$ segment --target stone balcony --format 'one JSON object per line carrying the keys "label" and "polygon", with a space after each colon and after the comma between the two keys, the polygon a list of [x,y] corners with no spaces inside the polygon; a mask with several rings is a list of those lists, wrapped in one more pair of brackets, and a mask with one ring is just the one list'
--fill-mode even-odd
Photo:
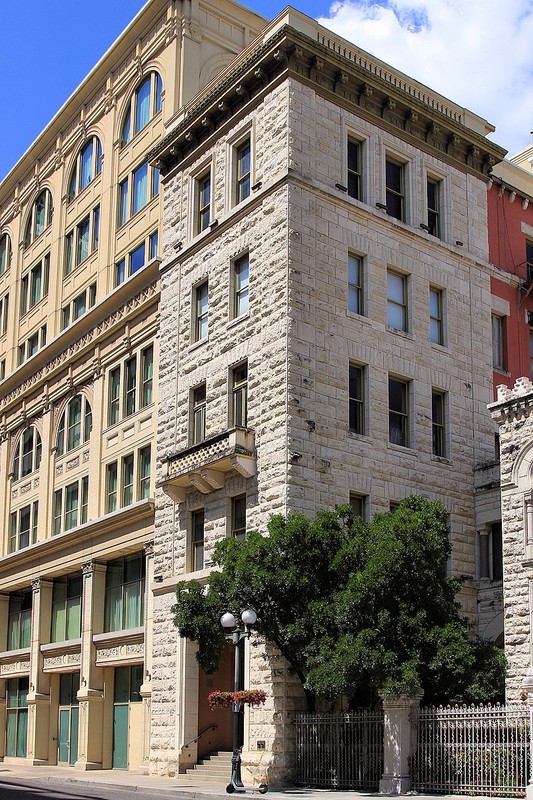
{"label": "stone balcony", "polygon": [[160,484],[166,494],[178,503],[185,501],[187,490],[194,489],[206,494],[224,487],[226,474],[234,471],[246,478],[253,477],[256,473],[255,435],[253,431],[243,428],[232,428],[168,456],[163,464],[164,476]]}

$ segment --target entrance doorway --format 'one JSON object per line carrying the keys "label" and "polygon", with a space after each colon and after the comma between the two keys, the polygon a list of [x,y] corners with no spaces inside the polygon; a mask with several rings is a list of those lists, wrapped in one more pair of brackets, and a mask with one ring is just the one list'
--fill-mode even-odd
{"label": "entrance doorway", "polygon": [[[214,751],[232,751],[233,719],[232,707],[219,709],[211,710],[207,697],[212,690],[234,691],[234,646],[226,643],[222,663],[218,671],[207,676],[200,667],[199,672],[198,721],[198,734],[204,732],[198,741],[198,759],[200,760]],[[244,649],[242,640],[238,649],[240,660],[241,689],[243,688],[244,672]],[[240,733],[240,745],[243,741],[243,724],[244,716],[241,712],[240,717],[241,728]],[[209,725],[217,725],[216,729],[209,729]]]}
{"label": "entrance doorway", "polygon": [[79,703],[77,698],[80,682],[79,672],[60,674],[59,720],[58,733],[58,764],[73,766],[77,760],[78,756]]}
{"label": "entrance doorway", "polygon": [[[142,712],[142,699],[140,692],[143,679],[143,665],[133,665],[135,666],[119,667],[115,668],[114,681],[113,732],[113,756],[112,765],[114,769],[125,769],[138,767],[142,760],[143,731]],[[135,735],[130,735],[131,731],[135,731]]]}

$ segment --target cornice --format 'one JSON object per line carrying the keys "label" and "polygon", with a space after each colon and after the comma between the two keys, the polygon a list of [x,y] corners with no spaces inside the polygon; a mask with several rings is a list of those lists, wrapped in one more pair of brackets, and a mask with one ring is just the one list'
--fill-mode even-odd
{"label": "cornice", "polygon": [[[114,329],[133,317],[149,304],[157,301],[159,297],[159,271],[160,259],[154,259],[141,270],[112,292],[71,326],[63,331],[41,350],[4,379],[0,385],[0,413],[5,414],[29,392],[34,392],[48,382],[62,370],[79,360],[104,337],[110,335]],[[83,383],[90,376],[98,375],[101,369],[100,362],[88,360],[86,374],[77,376],[76,383]],[[47,395],[42,404],[47,405],[50,399]]]}
{"label": "cornice", "polygon": [[533,409],[533,383],[526,377],[520,377],[516,382],[512,389],[504,385],[497,386],[497,400],[487,406],[493,419],[500,425],[511,422],[523,420],[531,416]]}
{"label": "cornice", "polygon": [[379,74],[372,62],[351,59],[334,49],[314,40],[289,25],[284,25],[270,38],[249,51],[228,70],[214,86],[190,107],[182,121],[149,152],[149,160],[166,175],[212,136],[251,100],[258,102],[272,86],[289,77],[309,85],[317,92],[339,105],[465,172],[477,175],[488,175],[492,167],[503,158],[507,151],[462,123],[459,113],[453,113],[442,103],[438,104],[430,94],[413,93],[407,81],[399,80],[395,83]]}

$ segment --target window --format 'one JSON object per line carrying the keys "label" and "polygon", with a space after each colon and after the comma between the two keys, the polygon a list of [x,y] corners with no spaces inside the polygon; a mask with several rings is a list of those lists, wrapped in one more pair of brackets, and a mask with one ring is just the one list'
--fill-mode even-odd
{"label": "window", "polygon": [[151,494],[150,487],[151,473],[151,448],[149,445],[139,450],[138,477],[138,499],[141,500],[148,499]]}
{"label": "window", "polygon": [[84,476],[79,480],[55,491],[54,496],[54,535],[63,531],[67,531],[87,522],[88,516],[88,476]]}
{"label": "window", "polygon": [[365,430],[364,409],[364,367],[350,364],[349,369],[349,428],[350,432],[358,434],[364,434]]}
{"label": "window", "polygon": [[530,378],[533,382],[533,330],[531,329],[530,328],[529,335],[529,344],[530,366]]}
{"label": "window", "polygon": [[235,194],[236,196],[235,201],[237,204],[241,202],[249,196],[251,192],[251,144],[249,138],[239,145],[236,149],[235,155],[236,159],[236,172],[235,177],[236,181]]}
{"label": "window", "polygon": [[66,306],[62,310],[62,328],[65,328],[82,316],[96,303],[96,283],[93,283],[75,298]]}
{"label": "window", "polygon": [[60,642],[79,638],[81,634],[82,579],[80,574],[73,574],[56,578],[53,582],[51,623],[51,642]]}
{"label": "window", "polygon": [[9,552],[14,552],[35,543],[37,539],[38,513],[38,501],[34,501],[33,503],[25,506],[10,514],[10,531]]}
{"label": "window", "polygon": [[204,568],[204,509],[192,512],[192,535],[191,539],[192,551],[192,571],[200,570]]}
{"label": "window", "polygon": [[349,501],[350,506],[353,517],[359,518],[365,521],[366,519],[366,512],[367,498],[366,496],[350,492]]}
{"label": "window", "polygon": [[430,341],[435,344],[440,345],[444,345],[443,305],[443,292],[437,288],[430,287],[429,297],[430,315]]}
{"label": "window", "polygon": [[144,622],[145,561],[142,554],[137,554],[111,561],[107,563],[105,598],[104,627],[105,632],[124,630],[142,626]]}
{"label": "window", "polygon": [[7,292],[0,300],[0,335],[5,334],[7,330],[8,318],[9,295]]}
{"label": "window", "polygon": [[125,224],[128,219],[136,214],[141,210],[155,197],[159,194],[159,169],[149,166],[148,161],[145,161],[134,169],[130,175],[122,180],[119,184],[118,221],[119,226]]}
{"label": "window", "polygon": [[34,355],[46,345],[47,329],[46,325],[44,325],[24,342],[18,346],[18,364],[19,366]]}
{"label": "window", "polygon": [[427,224],[429,233],[434,236],[440,238],[441,236],[440,198],[441,186],[441,181],[429,178],[427,180],[427,203],[428,219]]}
{"label": "window", "polygon": [[152,118],[162,110],[162,83],[161,78],[158,73],[152,72],[146,76],[134,93],[130,101],[126,114],[122,130],[122,146],[128,144],[133,136],[143,130]]}
{"label": "window", "polygon": [[196,179],[196,185],[197,221],[196,232],[199,233],[207,229],[211,221],[211,173],[210,171]]}
{"label": "window", "polygon": [[527,280],[529,281],[533,280],[533,241],[526,240],[526,256],[527,276]]}
{"label": "window", "polygon": [[408,383],[402,380],[389,377],[389,441],[394,444],[406,447],[410,446],[409,425]]}
{"label": "window", "polygon": [[5,755],[12,757],[26,757],[27,753],[28,704],[27,699],[29,688],[29,677],[8,679],[6,683],[6,736]]}
{"label": "window", "polygon": [[0,362],[0,381],[4,381],[6,374],[6,364],[5,359],[1,359]]}
{"label": "window", "polygon": [[432,452],[434,456],[441,457],[446,457],[445,414],[445,394],[436,390],[432,390]]}
{"label": "window", "polygon": [[361,153],[362,147],[361,143],[353,139],[349,138],[347,144],[347,171],[348,195],[356,199],[362,199],[361,190]]}
{"label": "window", "polygon": [[491,579],[495,581],[501,581],[503,578],[503,564],[502,541],[502,524],[501,521],[492,523],[491,528],[490,554],[491,572]]}
{"label": "window", "polygon": [[204,282],[193,288],[193,341],[199,341],[207,337],[208,333],[208,281]]}
{"label": "window", "polygon": [[493,368],[504,372],[506,368],[505,347],[505,318],[494,313],[492,316],[492,342],[493,364]]}
{"label": "window", "polygon": [[129,416],[153,402],[153,345],[150,345],[130,358],[121,365],[110,370],[108,380],[108,425],[113,425],[120,421],[122,411],[122,419]]}
{"label": "window", "polygon": [[12,650],[30,648],[31,637],[32,589],[20,590],[9,595],[7,643],[7,649]]}
{"label": "window", "polygon": [[111,513],[120,508],[126,507],[139,500],[147,499],[150,495],[151,465],[151,449],[149,445],[135,452],[125,455],[120,462],[115,461],[106,466],[106,513]]}
{"label": "window", "polygon": [[88,258],[94,251],[98,249],[99,239],[100,211],[100,207],[98,206],[93,209],[92,213],[86,217],[69,232],[65,235],[65,251],[64,274],[66,275],[73,271],[76,267]]}
{"label": "window", "polygon": [[249,255],[245,254],[233,263],[233,299],[232,316],[236,318],[248,313],[249,307]]}
{"label": "window", "polygon": [[205,440],[206,434],[206,384],[204,383],[193,390],[192,395],[192,444],[197,444]]}
{"label": "window", "polygon": [[39,195],[33,205],[26,224],[24,238],[24,246],[28,247],[34,240],[38,238],[51,223],[53,210],[52,203],[52,197],[49,190],[45,189]]}
{"label": "window", "polygon": [[246,495],[244,494],[231,498],[231,535],[234,539],[243,540],[246,538]]}
{"label": "window", "polygon": [[348,254],[348,310],[353,313],[359,314],[363,314],[363,267],[362,258],[356,255]]}
{"label": "window", "polygon": [[156,231],[149,236],[147,240],[139,245],[126,256],[115,264],[115,287],[119,285],[142,268],[147,262],[146,253],[148,253],[148,261],[157,256],[158,236]]}
{"label": "window", "polygon": [[115,708],[122,706],[126,707],[130,703],[138,703],[142,702],[141,689],[143,682],[144,669],[142,663],[138,665],[115,667],[114,672],[114,689],[113,702]]}
{"label": "window", "polygon": [[13,462],[13,479],[18,480],[28,475],[38,469],[41,461],[42,451],[41,437],[35,427],[29,426],[23,433],[16,447]]}
{"label": "window", "polygon": [[407,277],[391,271],[387,271],[387,326],[396,330],[407,332],[408,328],[407,285]]}
{"label": "window", "polygon": [[95,135],[84,144],[77,157],[72,172],[69,184],[68,199],[70,201],[80,192],[84,190],[101,172],[102,164],[102,149],[100,141]]}
{"label": "window", "polygon": [[43,298],[48,294],[50,257],[49,253],[21,278],[20,293],[20,315],[26,314],[28,310],[32,308]]}
{"label": "window", "polygon": [[386,208],[387,214],[400,220],[405,221],[405,212],[404,165],[395,162],[388,159],[386,161]]}
{"label": "window", "polygon": [[9,236],[6,232],[0,236],[0,276],[9,268],[11,264],[12,252],[11,241]]}
{"label": "window", "polygon": [[231,421],[235,427],[247,427],[247,404],[248,382],[248,367],[246,362],[233,369],[231,374],[232,390],[232,414]]}
{"label": "window", "polygon": [[57,455],[60,456],[78,447],[89,440],[90,435],[92,428],[92,414],[90,405],[84,395],[78,394],[69,401],[66,408],[61,417],[58,429],[57,442]]}

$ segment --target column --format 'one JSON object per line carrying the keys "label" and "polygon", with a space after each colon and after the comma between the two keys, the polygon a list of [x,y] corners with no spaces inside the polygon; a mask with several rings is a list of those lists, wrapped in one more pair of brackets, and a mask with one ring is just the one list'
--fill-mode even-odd
{"label": "column", "polygon": [[143,772],[149,773],[150,741],[152,680],[152,655],[153,633],[153,594],[152,587],[154,575],[154,541],[149,541],[144,544],[144,552],[146,560],[145,581],[146,586],[145,595],[144,642],[144,678],[140,690],[143,706],[143,756],[141,768]]}
{"label": "column", "polygon": [[526,559],[533,559],[533,492],[530,492],[524,496],[525,502],[526,515],[525,522],[525,541]]}
{"label": "column", "polygon": [[30,667],[28,700],[28,758],[35,765],[49,763],[50,751],[52,744],[50,734],[50,677],[43,672],[43,661],[41,653],[41,643],[48,643],[50,630],[53,581],[37,578],[32,581],[32,601]]}
{"label": "column", "polygon": [[411,717],[412,710],[419,707],[422,696],[422,692],[414,696],[383,697],[384,719],[384,769],[379,788],[380,794],[402,794],[411,791],[411,777],[409,767],[410,759],[414,746],[416,732],[412,724]]}
{"label": "column", "polygon": [[93,561],[82,563],[83,585],[82,592],[83,611],[82,616],[80,686],[78,693],[79,707],[79,728],[78,759],[74,767],[81,770],[101,769],[103,758],[103,720],[104,678],[103,669],[96,667],[96,649],[93,643],[93,634],[102,632],[104,617],[105,587],[105,577],[106,565]]}
{"label": "column", "polygon": [[[5,754],[5,737],[6,717],[6,689],[7,681],[0,678],[0,761],[3,761]],[[0,594],[0,651],[7,650],[7,634],[8,624],[9,594]]]}

